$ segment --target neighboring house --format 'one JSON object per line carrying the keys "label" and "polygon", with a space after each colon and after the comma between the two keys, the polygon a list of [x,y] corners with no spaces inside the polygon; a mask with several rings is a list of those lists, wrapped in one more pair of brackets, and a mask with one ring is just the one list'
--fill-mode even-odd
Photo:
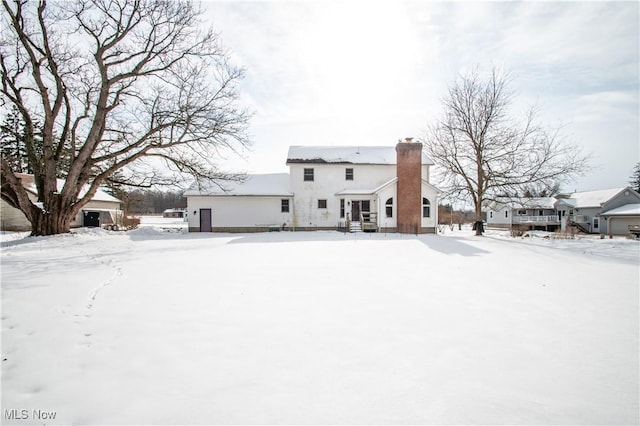
{"label": "neighboring house", "polygon": [[495,201],[490,202],[485,209],[487,226],[503,228],[512,228],[514,227],[530,229],[542,229],[548,231],[555,231],[560,228],[561,220],[557,213],[554,204],[557,200],[552,197],[538,197],[536,198],[501,198]]}
{"label": "neighboring house", "polygon": [[408,139],[393,146],[365,146],[323,147],[291,146],[286,160],[291,172],[279,174],[249,175],[243,183],[194,185],[186,193],[190,231],[239,232],[263,231],[270,229],[309,230],[332,230],[336,229],[411,233],[435,233],[437,217],[438,190],[429,183],[429,167],[434,163],[422,153],[422,145]]}
{"label": "neighboring house", "polygon": [[575,227],[587,233],[595,233],[617,235],[625,235],[629,233],[629,225],[640,225],[640,214],[635,213],[640,200],[640,194],[629,187],[623,187],[610,189],[562,194],[548,198],[531,198],[501,199],[487,204],[485,211],[487,218],[487,226],[526,230],[531,229],[541,229],[551,231],[566,230],[570,227]]}
{"label": "neighboring house", "polygon": [[[567,225],[574,225],[585,232],[592,233],[609,234],[608,219],[603,220],[601,215],[619,207],[640,203],[640,194],[629,187],[622,187],[609,189],[573,193],[560,195],[556,207],[566,219],[563,223],[563,231]],[[628,229],[623,232],[616,228],[616,235],[628,234]]]}
{"label": "neighboring house", "polygon": [[[81,209],[72,222],[71,227],[100,227],[121,224],[122,218],[122,212],[120,207],[121,201],[99,188],[93,198]],[[20,210],[13,207],[2,199],[0,211],[0,229],[8,231],[27,231],[31,230],[31,224]],[[20,179],[28,194],[32,202],[37,203],[37,193],[33,175],[16,173],[16,176]],[[64,181],[58,178],[57,183],[58,188],[62,188]]]}

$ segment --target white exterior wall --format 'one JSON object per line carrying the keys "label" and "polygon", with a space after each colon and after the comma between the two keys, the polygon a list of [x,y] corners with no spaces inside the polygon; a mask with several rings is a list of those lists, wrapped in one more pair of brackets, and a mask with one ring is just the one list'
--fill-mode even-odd
{"label": "white exterior wall", "polygon": [[[430,217],[426,218],[422,216],[421,224],[422,228],[435,228],[437,225],[437,215],[438,209],[437,190],[430,186],[423,183],[422,186],[422,197],[428,199],[430,202]],[[422,209],[421,212],[422,215]]]}
{"label": "white exterior wall", "polygon": [[1,220],[1,229],[5,230],[16,231],[26,231],[31,230],[31,225],[24,214],[20,210],[13,207],[3,200],[0,200],[1,204],[0,206]]}
{"label": "white exterior wall", "polygon": [[[212,215],[212,228],[224,227],[237,228],[250,228],[269,225],[280,225],[293,226],[293,206],[290,197],[236,196],[187,196],[188,225],[190,229],[200,229],[200,209],[211,209]],[[290,213],[281,213],[281,199],[290,199]]]}
{"label": "white exterior wall", "polygon": [[486,210],[487,216],[487,225],[510,225],[512,222],[512,212],[510,208],[506,206],[498,210],[494,210],[490,209]]}
{"label": "white exterior wall", "polygon": [[[377,211],[374,195],[349,195],[339,196],[335,194],[346,189],[374,189],[394,178],[396,173],[396,165],[324,164],[302,164],[294,163],[289,165],[291,189],[294,195],[295,227],[336,227],[344,219],[339,217],[340,211],[340,199],[345,198],[345,212],[350,212],[350,207],[346,203],[351,200],[371,200],[371,211]],[[314,181],[304,181],[304,168],[314,168]],[[354,180],[345,180],[345,172],[347,168],[354,168]],[[327,209],[318,209],[318,199],[327,199]]]}
{"label": "white exterior wall", "polygon": [[[2,200],[1,207],[0,206],[2,219],[1,221],[2,229],[11,230],[31,230],[31,225],[24,214],[20,210],[10,206],[9,204]],[[120,211],[120,202],[98,201],[89,201],[76,215],[72,221],[70,227],[79,227],[83,226],[83,211],[89,211],[93,209],[104,210],[109,210]],[[28,195],[32,202],[36,202],[36,196],[29,192]]]}
{"label": "white exterior wall", "polygon": [[83,216],[85,211],[91,211],[92,209],[101,210],[109,210],[120,211],[120,203],[115,202],[103,201],[97,201],[93,200],[85,204],[77,214],[71,224],[71,227],[79,227],[83,226],[84,220]]}
{"label": "white exterior wall", "polygon": [[[397,182],[382,189],[378,195],[378,223],[381,228],[397,228]],[[389,198],[393,198],[392,211],[392,217],[386,217],[386,202]]]}

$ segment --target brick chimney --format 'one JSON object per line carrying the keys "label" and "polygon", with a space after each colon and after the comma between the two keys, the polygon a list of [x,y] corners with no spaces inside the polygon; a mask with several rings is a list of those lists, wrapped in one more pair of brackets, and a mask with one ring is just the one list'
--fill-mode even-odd
{"label": "brick chimney", "polygon": [[422,181],[422,143],[412,141],[412,138],[407,138],[403,141],[401,141],[396,145],[397,159],[397,229],[399,233],[413,234],[417,234],[421,232],[421,223],[422,197],[421,193]]}

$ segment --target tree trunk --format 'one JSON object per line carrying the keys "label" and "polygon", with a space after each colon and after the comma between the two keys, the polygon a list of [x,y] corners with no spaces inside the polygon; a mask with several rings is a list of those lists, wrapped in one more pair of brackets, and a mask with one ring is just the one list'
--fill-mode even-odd
{"label": "tree trunk", "polygon": [[484,231],[483,221],[481,219],[480,221],[476,221],[474,224],[474,228],[476,232],[475,235],[478,236],[482,236]]}
{"label": "tree trunk", "polygon": [[71,223],[75,214],[70,211],[63,211],[57,208],[53,208],[48,211],[37,210],[34,215],[34,219],[32,222],[31,236],[45,236],[63,233],[68,233],[70,229]]}
{"label": "tree trunk", "polygon": [[482,212],[481,205],[482,204],[478,203],[475,207],[475,217],[476,221],[474,224],[475,235],[478,236],[482,236],[484,231],[483,221],[482,216]]}

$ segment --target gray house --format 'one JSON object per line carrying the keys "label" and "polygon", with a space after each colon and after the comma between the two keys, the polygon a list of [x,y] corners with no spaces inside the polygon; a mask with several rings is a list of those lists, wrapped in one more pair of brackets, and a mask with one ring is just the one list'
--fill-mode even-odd
{"label": "gray house", "polygon": [[[592,233],[624,235],[628,233],[628,226],[623,226],[622,220],[609,230],[609,222],[611,217],[608,213],[622,207],[640,203],[640,194],[629,187],[600,190],[573,193],[558,196],[558,201],[554,207],[567,219],[563,221],[562,229],[569,225],[573,225],[588,233]],[[630,216],[627,225],[640,224]]]}
{"label": "gray house", "polygon": [[486,216],[487,226],[511,229],[528,230],[564,231],[574,227],[586,233],[597,233],[607,235],[628,235],[630,227],[640,226],[640,194],[629,187],[622,187],[609,189],[561,194],[554,197],[542,198],[514,198],[498,200],[487,204],[484,209]]}

